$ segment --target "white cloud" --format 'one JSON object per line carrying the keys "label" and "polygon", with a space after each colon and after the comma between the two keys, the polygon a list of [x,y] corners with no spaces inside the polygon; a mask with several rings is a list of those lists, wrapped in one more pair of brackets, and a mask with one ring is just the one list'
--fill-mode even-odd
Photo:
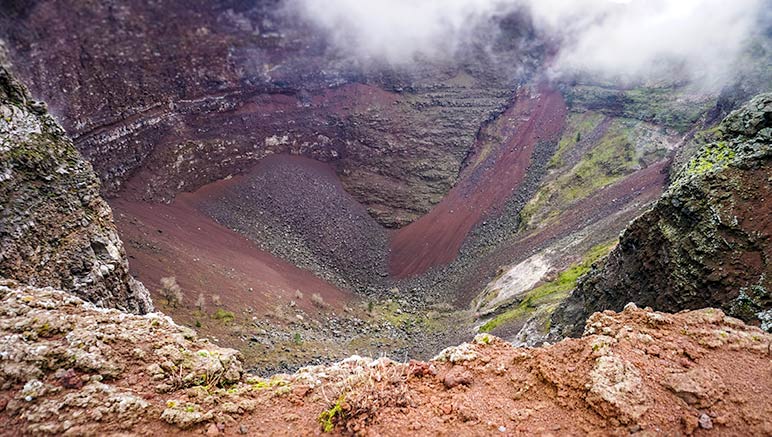
{"label": "white cloud", "polygon": [[733,62],[764,8],[765,0],[410,0],[289,0],[291,8],[325,32],[335,46],[365,60],[373,60],[395,64],[408,64],[422,58],[441,58],[451,56],[462,43],[471,37],[472,32],[496,30],[488,25],[491,18],[522,8],[528,12],[539,30],[562,41],[560,52],[553,66],[554,73],[583,72],[609,79],[637,79],[656,80],[673,74],[674,69],[688,78],[721,80],[731,73]]}

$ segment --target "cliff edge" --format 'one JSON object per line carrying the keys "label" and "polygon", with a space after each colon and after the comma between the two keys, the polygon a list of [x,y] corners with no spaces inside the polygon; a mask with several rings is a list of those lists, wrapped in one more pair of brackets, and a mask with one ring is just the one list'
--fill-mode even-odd
{"label": "cliff edge", "polygon": [[90,164],[82,158],[57,122],[48,114],[44,104],[32,100],[26,88],[11,75],[0,45],[0,206],[0,277],[36,286],[51,286],[66,290],[100,306],[117,308],[136,313],[152,311],[152,304],[145,286],[130,276],[124,249],[114,225],[111,210],[99,193],[99,183]]}

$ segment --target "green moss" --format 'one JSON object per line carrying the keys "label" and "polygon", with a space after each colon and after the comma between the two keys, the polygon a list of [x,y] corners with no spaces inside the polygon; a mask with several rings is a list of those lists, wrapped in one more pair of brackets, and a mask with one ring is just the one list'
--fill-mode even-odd
{"label": "green moss", "polygon": [[616,240],[592,247],[584,256],[581,262],[574,264],[559,274],[557,278],[530,290],[516,307],[493,318],[479,328],[479,332],[489,332],[506,323],[516,320],[521,320],[535,312],[538,307],[559,301],[567,297],[568,293],[575,288],[579,278],[590,270],[592,264],[605,255],[616,245]]}
{"label": "green moss", "polygon": [[[589,196],[598,190],[616,182],[636,170],[640,157],[633,144],[636,130],[641,123],[635,120],[623,119],[614,119],[602,136],[584,156],[572,167],[563,170],[562,174],[545,184],[527,204],[520,213],[521,222],[525,227],[550,220],[558,216],[566,205]],[[553,160],[562,164],[563,156],[570,149],[565,142],[573,142],[575,133],[571,128],[561,141],[561,145]],[[601,121],[603,116],[595,115],[573,121],[577,129],[587,129]]]}
{"label": "green moss", "polygon": [[689,175],[700,175],[705,173],[722,169],[728,165],[735,157],[736,153],[725,141],[707,144],[686,166],[686,173]]}
{"label": "green moss", "polygon": [[289,382],[278,376],[275,376],[270,379],[266,380],[267,379],[258,378],[247,380],[247,383],[251,384],[253,390],[263,390],[287,386],[289,385]]}
{"label": "green moss", "polygon": [[335,424],[339,419],[343,417],[343,410],[342,406],[344,401],[344,397],[345,396],[341,395],[332,407],[324,411],[319,415],[318,419],[322,427],[323,432],[328,433],[333,431]]}
{"label": "green moss", "polygon": [[711,98],[696,100],[685,92],[673,87],[642,87],[626,90],[622,90],[610,87],[580,85],[572,87],[569,91],[567,98],[571,103],[574,110],[593,110],[611,115],[627,117],[671,127],[681,132],[688,130],[708,110],[714,105],[715,100]]}

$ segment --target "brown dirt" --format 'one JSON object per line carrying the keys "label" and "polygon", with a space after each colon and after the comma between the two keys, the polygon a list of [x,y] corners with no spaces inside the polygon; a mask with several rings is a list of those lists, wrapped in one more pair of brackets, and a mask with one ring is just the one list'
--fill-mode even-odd
{"label": "brown dirt", "polygon": [[455,258],[467,234],[475,225],[502,205],[524,180],[536,144],[541,141],[554,141],[561,132],[567,109],[561,95],[556,91],[543,87],[533,96],[526,90],[519,91],[514,104],[499,118],[506,123],[483,131],[479,137],[500,136],[496,150],[492,151],[476,146],[471,161],[476,163],[465,168],[457,185],[429,212],[413,223],[397,231],[391,240],[390,273],[397,278],[405,278],[421,274],[432,267],[449,263]]}
{"label": "brown dirt", "polygon": [[[320,435],[319,414],[341,399],[342,414],[333,419],[335,435],[569,435],[586,434],[599,435],[656,434],[679,435],[770,435],[772,431],[772,369],[768,351],[772,337],[724,316],[719,310],[705,310],[671,316],[640,310],[630,310],[623,314],[595,314],[591,320],[604,335],[594,335],[538,349],[521,349],[497,339],[468,347],[474,358],[468,361],[397,364],[386,361],[340,365],[310,370],[330,375],[320,386],[311,389],[289,376],[291,390],[286,395],[265,395],[256,411],[223,428],[226,434],[237,433],[241,426],[253,433],[269,435]],[[702,429],[700,419],[713,430]]]}

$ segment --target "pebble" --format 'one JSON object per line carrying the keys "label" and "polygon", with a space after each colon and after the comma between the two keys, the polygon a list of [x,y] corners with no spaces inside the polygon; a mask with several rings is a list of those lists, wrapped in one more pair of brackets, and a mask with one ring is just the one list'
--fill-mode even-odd
{"label": "pebble", "polygon": [[704,413],[700,416],[699,421],[699,426],[704,429],[709,430],[713,428],[713,423],[711,417],[707,414]]}
{"label": "pebble", "polygon": [[498,430],[500,431],[498,432],[504,433],[508,430],[507,429],[505,426],[499,426]]}

